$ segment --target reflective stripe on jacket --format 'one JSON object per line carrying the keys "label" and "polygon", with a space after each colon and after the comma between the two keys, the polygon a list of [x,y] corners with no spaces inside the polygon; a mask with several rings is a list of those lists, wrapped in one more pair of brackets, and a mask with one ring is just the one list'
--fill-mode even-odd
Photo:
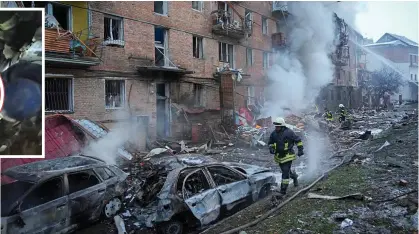
{"label": "reflective stripe on jacket", "polygon": [[277,131],[272,132],[269,141],[268,145],[272,145],[275,150],[275,154],[274,159],[277,163],[283,163],[297,159],[293,148],[295,144],[299,147],[303,147],[303,144],[299,136],[296,135],[292,130],[285,127],[282,127],[281,131],[279,132],[275,132]]}
{"label": "reflective stripe on jacket", "polygon": [[329,111],[328,110],[325,114],[327,120],[333,120],[333,116],[331,112]]}
{"label": "reflective stripe on jacket", "polygon": [[346,116],[347,114],[346,109],[342,108],[339,110],[340,117],[341,116]]}

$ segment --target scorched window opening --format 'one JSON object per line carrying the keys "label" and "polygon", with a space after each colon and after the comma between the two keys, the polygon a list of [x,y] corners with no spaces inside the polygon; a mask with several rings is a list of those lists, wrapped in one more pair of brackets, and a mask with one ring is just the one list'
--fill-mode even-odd
{"label": "scorched window opening", "polygon": [[202,37],[198,37],[194,36],[193,39],[193,57],[196,58],[203,58],[203,41]]}
{"label": "scorched window opening", "polygon": [[104,19],[104,35],[105,41],[122,41],[123,39],[122,19],[121,19],[114,17],[109,16],[105,16]]}
{"label": "scorched window opening", "polygon": [[168,9],[168,4],[167,6],[168,2],[166,1],[155,1],[154,4],[154,12],[158,14],[165,15],[167,15]]}
{"label": "scorched window opening", "polygon": [[124,80],[106,80],[105,83],[105,92],[106,108],[110,109],[115,108],[119,108],[123,107],[124,100],[125,82]]}
{"label": "scorched window opening", "polygon": [[233,45],[230,45],[225,43],[219,42],[219,61],[229,63],[231,68],[233,65]]}

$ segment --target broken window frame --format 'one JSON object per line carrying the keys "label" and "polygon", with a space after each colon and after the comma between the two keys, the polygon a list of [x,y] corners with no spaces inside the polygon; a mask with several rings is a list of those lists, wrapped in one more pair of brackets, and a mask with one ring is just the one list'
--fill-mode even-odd
{"label": "broken window frame", "polygon": [[[208,190],[212,189],[212,185],[211,182],[203,169],[200,168],[200,169],[195,170],[191,172],[187,175],[185,177],[182,184],[182,197],[185,201],[186,200],[192,197],[202,193]],[[199,172],[201,172],[204,176],[207,182],[208,186],[208,188],[202,191],[200,191],[197,193],[193,194],[189,196],[188,197],[185,193],[186,191],[185,184],[186,186],[186,181],[194,174]]]}
{"label": "broken window frame", "polygon": [[[34,186],[30,191],[21,201],[18,207],[19,212],[21,212],[35,208],[63,197],[65,196],[65,189],[64,178],[61,176],[57,176],[59,177],[55,177],[42,182]],[[46,201],[41,201],[44,203],[37,204],[27,208],[24,208],[25,200],[26,199],[35,191],[47,183],[52,181],[55,180],[60,180],[61,184],[61,194],[54,198],[50,200]],[[32,203],[33,203],[33,201],[29,202]],[[49,191],[51,190],[46,190]]]}
{"label": "broken window frame", "polygon": [[269,68],[270,54],[267,52],[263,52],[263,68],[265,69]]}
{"label": "broken window frame", "polygon": [[246,67],[252,67],[253,65],[253,52],[252,48],[246,48]]}
{"label": "broken window frame", "polygon": [[[230,44],[221,42],[219,42],[219,60],[220,62],[229,63],[230,67],[233,68],[234,68],[234,46]],[[223,52],[223,51],[223,46],[225,51],[225,55]]]}
{"label": "broken window frame", "polygon": [[[233,183],[234,183],[248,179],[247,178],[246,176],[227,167],[219,165],[215,165],[213,166],[207,166],[206,168],[210,177],[211,177],[212,181],[216,187],[226,185]],[[218,184],[216,180],[214,178],[213,172],[211,172],[211,168],[221,168],[239,177],[240,178],[235,178],[234,181],[226,183],[220,184]]]}
{"label": "broken window frame", "polygon": [[[203,10],[204,1],[192,1],[191,6],[192,4],[192,9],[199,12],[202,12]],[[195,3],[198,5],[194,6],[194,4]],[[198,8],[195,8],[196,7]]]}
{"label": "broken window frame", "polygon": [[222,1],[218,1],[217,4],[217,9],[220,10],[224,10],[225,12],[229,12],[231,14],[231,18],[233,18],[232,12],[233,14],[233,12],[231,8],[226,2]]}
{"label": "broken window frame", "polygon": [[245,9],[245,26],[248,31],[252,31],[253,19],[253,12],[251,10],[247,9]]}
{"label": "broken window frame", "polygon": [[204,96],[205,89],[204,85],[200,84],[195,84],[194,82],[193,86],[194,100],[194,106],[197,107],[205,107],[205,94]]}
{"label": "broken window frame", "polygon": [[97,167],[99,168],[95,168],[94,170],[97,175],[99,175],[100,178],[104,181],[108,180],[112,178],[114,178],[105,170],[108,168],[104,167]]}
{"label": "broken window frame", "polygon": [[[121,79],[105,79],[104,86],[105,109],[120,109],[124,108],[125,104],[125,99],[126,87],[125,89],[126,84],[125,80]],[[110,83],[115,82],[115,81],[119,83],[119,94],[120,98],[119,102],[120,104],[119,106],[113,105],[108,105],[108,101],[107,100],[108,96],[107,87],[107,83],[112,82]],[[112,94],[109,95],[112,96]]]}
{"label": "broken window frame", "polygon": [[202,59],[203,57],[203,37],[193,36],[193,57],[195,58]]}
{"label": "broken window frame", "polygon": [[[171,67],[171,64],[173,67],[177,67],[170,61],[169,57],[168,42],[168,29],[166,28],[159,27],[155,26],[155,43],[154,41],[155,47],[155,66],[162,67]],[[163,44],[162,44],[157,41],[156,40],[156,28],[161,28],[163,31]],[[158,65],[156,59],[157,55],[156,57],[157,52],[161,55],[163,56],[163,60],[164,60],[163,66]],[[159,50],[163,50],[163,54],[161,51]]]}
{"label": "broken window frame", "polygon": [[[50,76],[52,77],[45,77],[45,87],[49,87],[45,89],[45,111],[48,112],[72,112],[74,109],[74,78],[62,77],[56,77]],[[53,79],[56,80],[61,80],[59,81],[67,80],[67,88],[65,87],[62,88],[67,89],[67,92],[61,92],[64,97],[67,96],[67,101],[68,108],[55,108],[51,109],[49,108],[50,106],[57,107],[61,106],[60,104],[57,105],[53,104],[49,105],[48,103],[51,103],[51,98],[52,99],[62,99],[63,97],[55,97],[53,96],[60,92],[53,91],[49,91],[50,87],[51,89],[51,84],[49,84]],[[61,84],[56,85],[61,87]],[[57,101],[58,100],[54,100],[53,102]],[[65,104],[62,105],[63,106],[65,106]]]}
{"label": "broken window frame", "polygon": [[[153,13],[158,15],[167,16],[168,14],[168,1],[154,1],[154,4]],[[156,11],[156,3],[160,3],[161,2],[162,4],[162,13]]]}
{"label": "broken window frame", "polygon": [[[108,15],[104,15],[104,41],[104,45],[116,45],[123,46],[125,45],[124,36],[124,23],[123,18],[116,16]],[[114,38],[113,32],[112,28],[114,23],[118,24],[118,28],[119,34],[117,38]],[[108,18],[109,20],[109,32],[108,30],[109,35],[106,35],[107,30],[106,32],[105,28],[106,24],[105,22]]]}
{"label": "broken window frame", "polygon": [[247,105],[255,105],[255,90],[253,86],[248,86],[247,89]]}
{"label": "broken window frame", "polygon": [[[98,185],[102,183],[102,181],[96,174],[93,170],[89,169],[90,170],[86,170],[74,172],[66,174],[67,179],[68,183],[68,194],[73,194],[90,188]],[[78,190],[72,191],[71,188],[72,188],[70,182],[70,176],[77,174],[81,174],[83,173],[87,174],[90,176],[88,177],[93,176],[97,179],[97,183],[93,185],[89,185],[88,187],[80,188],[76,189]],[[80,180],[79,183],[76,184],[80,185],[81,184]]]}
{"label": "broken window frame", "polygon": [[262,34],[264,35],[268,35],[268,18],[264,16],[262,16]]}

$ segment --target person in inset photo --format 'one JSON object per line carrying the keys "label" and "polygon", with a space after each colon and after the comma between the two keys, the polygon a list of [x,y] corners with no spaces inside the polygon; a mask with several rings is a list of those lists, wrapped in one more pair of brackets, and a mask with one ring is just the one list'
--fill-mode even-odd
{"label": "person in inset photo", "polygon": [[4,9],[0,11],[0,155],[42,155],[42,50],[42,32],[43,28],[42,11],[38,10],[30,11],[26,11],[6,10]]}

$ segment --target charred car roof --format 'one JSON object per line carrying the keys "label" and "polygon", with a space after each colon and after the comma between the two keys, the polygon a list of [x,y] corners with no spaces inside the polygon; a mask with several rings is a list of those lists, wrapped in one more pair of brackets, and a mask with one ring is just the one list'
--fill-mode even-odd
{"label": "charred car roof", "polygon": [[39,181],[43,180],[66,173],[78,171],[94,167],[107,165],[106,163],[97,159],[85,156],[67,156],[69,157],[58,158],[56,159],[39,161],[18,166],[7,169],[3,174],[17,180],[35,183]]}
{"label": "charred car roof", "polygon": [[160,156],[154,157],[150,159],[151,163],[155,165],[165,166],[166,168],[170,170],[170,169],[181,168],[191,166],[196,166],[206,164],[218,163],[220,162],[208,156],[205,156],[201,154],[178,154],[180,155],[168,156]]}

